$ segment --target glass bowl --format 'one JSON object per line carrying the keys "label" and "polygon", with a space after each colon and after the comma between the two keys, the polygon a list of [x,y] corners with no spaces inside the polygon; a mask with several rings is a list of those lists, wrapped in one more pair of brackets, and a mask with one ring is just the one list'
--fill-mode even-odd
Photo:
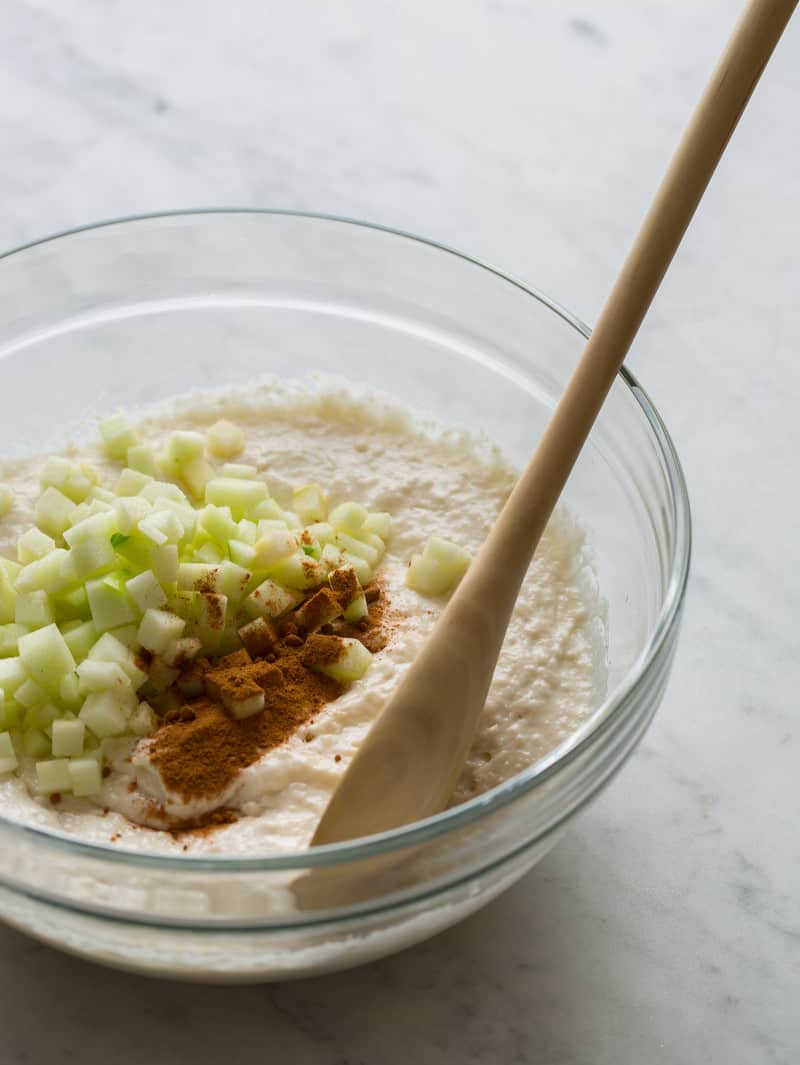
{"label": "glass bowl", "polygon": [[[386,393],[447,425],[482,431],[520,465],[531,452],[589,331],[556,303],[472,259],[408,235],[341,219],[278,212],[216,211],[137,218],[83,229],[21,248],[0,259],[0,455],[4,460],[53,448],[91,434],[97,416],[122,408],[134,413],[191,389],[244,385],[266,375],[293,378],[328,372]],[[608,604],[608,695],[580,734],[506,783],[434,818],[384,835],[300,853],[241,859],[149,856],[80,842],[0,818],[0,915],[12,925],[54,946],[110,965],[167,977],[220,982],[287,979],[348,967],[406,947],[460,920],[510,886],[549,850],[566,826],[615,774],[641,738],[663,695],[676,642],[690,554],[690,517],[686,488],[675,451],[657,412],[633,376],[621,372],[565,492],[566,502],[588,530],[600,589]]]}

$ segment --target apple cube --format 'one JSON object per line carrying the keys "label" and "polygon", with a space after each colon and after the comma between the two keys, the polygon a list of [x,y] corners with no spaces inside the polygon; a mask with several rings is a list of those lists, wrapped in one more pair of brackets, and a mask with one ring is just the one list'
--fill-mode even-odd
{"label": "apple cube", "polygon": [[44,703],[47,697],[44,689],[34,681],[28,677],[17,689],[14,695],[15,700],[21,707],[29,708]]}
{"label": "apple cube", "polygon": [[363,524],[362,531],[377,535],[385,544],[389,539],[391,535],[392,518],[390,513],[384,512],[370,512]]}
{"label": "apple cube", "polygon": [[131,687],[131,680],[119,664],[115,662],[107,662],[90,659],[86,659],[78,665],[76,672],[79,679],[79,690],[84,696],[92,692],[103,691],[113,691],[121,698],[125,696]]}
{"label": "apple cube", "polygon": [[20,657],[12,658],[0,659],[0,688],[4,691],[6,698],[11,695],[27,680],[27,673]]}
{"label": "apple cube", "polygon": [[[303,654],[304,663],[313,670],[330,676],[341,683],[350,683],[364,676],[371,664],[372,655],[359,640],[333,636],[312,635],[307,639]],[[322,664],[317,664],[320,658],[330,659]],[[320,649],[324,651],[324,655],[316,654]]]}
{"label": "apple cube", "polygon": [[79,579],[75,572],[72,553],[58,547],[38,559],[28,562],[20,571],[14,583],[17,593],[38,590],[44,590],[55,595],[61,593]]}
{"label": "apple cube", "polygon": [[46,794],[71,790],[72,784],[72,779],[69,772],[69,759],[65,758],[50,759],[36,762],[36,773],[40,790]]}
{"label": "apple cube", "polygon": [[146,673],[137,666],[135,657],[132,651],[114,635],[110,633],[104,633],[89,651],[88,658],[94,661],[109,662],[117,663],[130,679],[134,689],[138,689],[146,679]]}
{"label": "apple cube", "polygon": [[266,579],[245,600],[245,610],[252,617],[265,617],[275,619],[284,615],[300,603],[304,597],[302,592],[285,587],[270,579]]}
{"label": "apple cube", "polygon": [[59,719],[53,722],[51,739],[52,753],[55,757],[69,757],[81,754],[83,749],[86,724],[82,720]]}
{"label": "apple cube", "polygon": [[160,547],[153,548],[151,552],[151,564],[154,575],[162,586],[173,584],[177,581],[179,561],[179,554],[177,544],[166,544]]}
{"label": "apple cube", "polygon": [[82,696],[80,690],[80,684],[77,673],[67,673],[62,678],[59,686],[58,697],[61,703],[72,709],[76,709],[82,704]]}
{"label": "apple cube", "polygon": [[304,525],[324,521],[327,513],[327,508],[321,488],[316,484],[308,484],[294,490],[293,495],[293,508]]}
{"label": "apple cube", "polygon": [[334,508],[328,516],[329,523],[336,529],[355,535],[361,529],[368,517],[368,513],[364,507],[354,502],[345,502]]}
{"label": "apple cube", "polygon": [[137,497],[147,484],[151,482],[154,478],[147,474],[126,467],[119,476],[114,488],[114,494],[118,497]]}
{"label": "apple cube", "polygon": [[32,726],[24,731],[22,745],[24,753],[29,757],[35,759],[41,759],[46,757],[51,754],[51,742],[45,732]]}
{"label": "apple cube", "polygon": [[214,455],[222,459],[231,459],[237,457],[244,450],[244,433],[240,427],[226,419],[221,419],[212,425],[207,432],[209,448]]}
{"label": "apple cube", "polygon": [[209,481],[205,490],[205,502],[211,504],[222,507],[229,507],[234,520],[237,521],[245,516],[267,498],[268,494],[266,484],[261,481],[218,477]]}
{"label": "apple cube", "polygon": [[230,539],[238,537],[238,525],[233,520],[230,507],[208,504],[199,511],[198,518],[198,528],[213,540],[221,544],[226,544]]}
{"label": "apple cube", "polygon": [[139,443],[137,434],[126,417],[122,414],[117,414],[102,420],[99,424],[99,431],[103,447],[107,455],[113,459],[126,460],[128,449],[134,447]]}
{"label": "apple cube", "polygon": [[301,550],[290,557],[281,561],[270,569],[270,576],[279,583],[289,588],[301,590],[309,590],[325,583],[327,576],[327,568],[321,562],[306,556]]}
{"label": "apple cube", "polygon": [[144,474],[152,478],[158,478],[158,469],[154,453],[151,448],[141,445],[136,445],[127,449],[126,456],[127,467],[135,471]]}
{"label": "apple cube", "polygon": [[68,770],[73,794],[78,797],[100,794],[102,790],[102,771],[98,759],[94,757],[74,758],[69,761]]}
{"label": "apple cube", "polygon": [[51,624],[54,619],[52,607],[47,593],[43,590],[37,590],[16,595],[14,620],[16,624],[26,626],[31,629],[41,628]]}
{"label": "apple cube", "polygon": [[125,625],[136,620],[136,614],[123,585],[111,576],[87,581],[86,588],[92,619],[98,632],[102,632]]}
{"label": "apple cube", "polygon": [[9,732],[0,732],[0,774],[11,772],[17,768],[18,764],[17,756]]}
{"label": "apple cube", "polygon": [[27,627],[13,623],[0,625],[0,658],[8,658],[18,655],[18,638],[29,631]]}
{"label": "apple cube", "polygon": [[368,604],[365,596],[362,592],[352,600],[343,612],[344,620],[350,623],[355,623],[368,616]]}
{"label": "apple cube", "polygon": [[295,538],[288,530],[272,529],[260,536],[255,545],[255,553],[252,566],[255,571],[263,571],[269,569],[277,563],[289,557],[297,552],[297,542]]}
{"label": "apple cube", "polygon": [[179,467],[192,459],[204,456],[206,442],[205,438],[200,432],[178,430],[171,433],[167,446],[166,453],[168,460]]}
{"label": "apple cube", "polygon": [[98,631],[92,621],[85,621],[71,628],[63,633],[64,639],[76,662],[84,660],[98,639]]}
{"label": "apple cube", "polygon": [[179,477],[194,498],[199,500],[204,498],[207,484],[216,476],[216,470],[202,455],[185,461],[179,468]]}
{"label": "apple cube", "polygon": [[[256,557],[256,551],[255,547],[246,542],[236,539],[228,541],[228,549],[231,560],[239,566],[249,570],[255,569],[254,565]],[[197,557],[200,558],[200,552],[197,552]]]}
{"label": "apple cube", "polygon": [[227,477],[240,478],[250,480],[255,480],[258,476],[258,471],[256,467],[250,464],[230,463],[224,463],[221,470],[222,477]]}
{"label": "apple cube", "polygon": [[76,507],[75,503],[55,487],[49,485],[38,498],[35,506],[34,517],[37,526],[52,537],[59,538],[71,524]]}
{"label": "apple cube", "polygon": [[436,596],[448,593],[463,576],[469,565],[471,558],[469,553],[456,545],[438,536],[430,536],[422,553],[413,556],[406,575],[406,585],[424,595]]}
{"label": "apple cube", "polygon": [[63,636],[55,625],[51,624],[46,627],[19,637],[19,650],[20,658],[29,676],[37,683],[50,690],[58,690],[62,676],[75,669],[75,660]]}
{"label": "apple cube", "polygon": [[77,717],[100,739],[116,736],[124,734],[127,728],[127,720],[125,712],[117,697],[111,692],[95,692],[88,695]]}
{"label": "apple cube", "polygon": [[138,628],[138,639],[140,644],[153,654],[162,654],[171,643],[182,636],[186,623],[183,619],[171,613],[155,609],[147,609]]}
{"label": "apple cube", "polygon": [[0,624],[6,624],[14,622],[16,611],[16,592],[10,578],[4,569],[0,569]]}
{"label": "apple cube", "polygon": [[167,597],[152,570],[146,570],[136,576],[129,579],[126,584],[126,592],[132,598],[140,612],[144,613],[147,609],[156,609],[166,604]]}

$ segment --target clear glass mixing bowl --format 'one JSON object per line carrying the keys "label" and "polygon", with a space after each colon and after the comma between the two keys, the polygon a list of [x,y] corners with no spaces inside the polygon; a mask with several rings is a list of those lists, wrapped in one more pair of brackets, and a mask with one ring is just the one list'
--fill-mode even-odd
{"label": "clear glass mixing bowl", "polygon": [[[519,464],[529,455],[581,349],[587,330],[567,312],[539,294],[463,255],[407,235],[344,220],[286,213],[221,211],[165,215],[114,222],[39,242],[0,257],[0,457],[6,459],[62,446],[66,438],[87,437],[97,416],[119,408],[135,411],[198,387],[242,386],[265,375],[294,378],[325,371],[385,392],[451,426],[483,431]],[[276,980],[343,968],[395,951],[459,921],[508,887],[544,855],[566,826],[612,777],[637,744],[662,698],[674,651],[689,563],[690,519],[686,488],[672,443],[652,403],[630,374],[620,374],[566,490],[566,501],[588,530],[609,619],[608,696],[579,736],[495,790],[429,820],[377,837],[301,853],[242,859],[146,856],[77,842],[0,818],[0,916],[10,924],[62,949],[116,966],[177,978],[222,981]]]}

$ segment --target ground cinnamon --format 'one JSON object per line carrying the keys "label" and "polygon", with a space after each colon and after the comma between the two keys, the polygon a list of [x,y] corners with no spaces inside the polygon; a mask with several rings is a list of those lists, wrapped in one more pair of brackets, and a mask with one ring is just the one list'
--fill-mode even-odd
{"label": "ground cinnamon", "polygon": [[[338,642],[337,636],[354,634],[372,651],[386,647],[392,628],[385,595],[371,605],[367,628],[362,630],[337,622],[335,636],[311,636],[305,644],[291,634],[278,638],[269,657],[275,661],[253,660],[245,649],[193,670],[194,677],[202,673],[205,690],[203,696],[187,699],[181,712],[164,720],[150,739],[150,759],[161,775],[166,787],[186,801],[211,799],[223,795],[241,771],[256,761],[263,753],[281,744],[344,691],[345,687],[326,675],[314,671],[302,661],[309,643],[318,640]],[[264,710],[238,720],[223,707],[225,691],[248,689],[254,683],[263,694]]]}

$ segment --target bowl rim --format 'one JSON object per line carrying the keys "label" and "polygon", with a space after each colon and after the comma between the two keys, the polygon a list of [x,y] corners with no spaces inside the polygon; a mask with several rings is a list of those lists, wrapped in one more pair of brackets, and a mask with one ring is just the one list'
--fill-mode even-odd
{"label": "bowl rim", "polygon": [[[407,826],[354,840],[295,851],[248,857],[170,855],[138,851],[80,840],[59,831],[17,822],[0,815],[0,826],[7,831],[53,848],[118,863],[186,872],[261,872],[310,869],[358,861],[429,842],[438,837],[482,820],[542,786],[577,760],[623,719],[648,679],[679,620],[688,580],[692,541],[691,512],[686,481],[673,441],[653,402],[632,373],[623,365],[618,374],[645,417],[667,471],[676,540],[664,599],[645,646],[625,676],[592,715],[591,724],[579,731],[574,742],[566,741],[502,784],[457,806]],[[63,230],[0,252],[0,262],[39,247],[106,228],[132,226],[178,218],[240,216],[290,218],[355,227],[410,241],[456,258],[490,274],[521,291],[564,320],[586,340],[592,331],[582,320],[540,290],[490,264],[440,242],[389,226],[328,213],[272,208],[240,207],[210,207],[169,210],[122,216]]]}

